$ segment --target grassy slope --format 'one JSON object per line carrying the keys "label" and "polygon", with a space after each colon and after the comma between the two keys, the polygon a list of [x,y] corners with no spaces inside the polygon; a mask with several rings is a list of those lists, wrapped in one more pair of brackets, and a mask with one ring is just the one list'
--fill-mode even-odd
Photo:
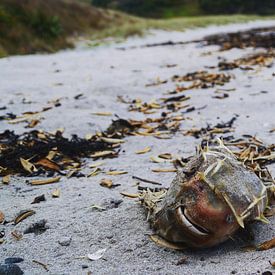
{"label": "grassy slope", "polygon": [[38,52],[53,52],[59,49],[74,46],[69,42],[68,37],[78,37],[79,35],[97,33],[114,25],[118,26],[125,24],[129,24],[137,20],[118,12],[107,11],[96,8],[84,2],[76,0],[2,0],[0,2],[0,55],[18,54],[22,54]]}
{"label": "grassy slope", "polygon": [[275,19],[275,16],[269,16],[247,15],[231,15],[227,16],[223,15],[217,16],[205,16],[187,17],[183,17],[168,19],[137,19],[131,24],[126,23],[118,27],[114,26],[111,27],[98,32],[93,33],[90,37],[90,39],[101,39],[112,36],[115,37],[126,37],[130,35],[143,34],[146,30],[151,29],[161,29],[171,31],[183,31],[189,28],[204,27],[210,25],[223,25],[233,23],[242,23],[255,20],[260,20]]}
{"label": "grassy slope", "polygon": [[106,10],[99,9],[91,6],[83,0],[1,0],[0,5],[0,57],[3,56],[17,54],[25,54],[39,52],[53,52],[63,48],[72,47],[72,37],[76,38],[84,34],[87,38],[94,39],[101,39],[111,36],[120,37],[124,37],[135,34],[142,34],[146,29],[153,28],[157,28],[171,30],[184,30],[185,28],[205,26],[211,24],[224,24],[234,22],[242,22],[262,18],[258,16],[243,16],[239,15],[229,16],[216,16],[190,17],[161,20],[143,19],[126,15],[122,13]]}

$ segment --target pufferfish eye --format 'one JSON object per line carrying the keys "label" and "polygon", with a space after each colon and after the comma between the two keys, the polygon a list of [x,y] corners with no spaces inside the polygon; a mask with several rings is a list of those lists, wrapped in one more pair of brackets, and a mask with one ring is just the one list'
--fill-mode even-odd
{"label": "pufferfish eye", "polygon": [[209,231],[201,226],[200,226],[193,221],[192,220],[184,207],[181,206],[177,208],[176,212],[180,222],[181,222],[182,225],[194,234],[200,236],[207,236],[211,233]]}

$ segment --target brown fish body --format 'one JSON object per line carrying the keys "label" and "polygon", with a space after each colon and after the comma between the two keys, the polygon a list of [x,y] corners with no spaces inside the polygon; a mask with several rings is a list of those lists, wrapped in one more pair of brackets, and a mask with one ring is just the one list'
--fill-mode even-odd
{"label": "brown fish body", "polygon": [[209,247],[225,241],[237,231],[240,227],[244,227],[247,222],[254,220],[265,220],[263,212],[267,205],[267,189],[260,179],[256,176],[254,172],[248,169],[241,163],[234,156],[224,145],[220,145],[200,152],[188,162],[184,168],[179,172],[173,181],[163,200],[155,205],[151,213],[150,219],[152,226],[160,236],[169,241],[179,243],[184,243],[192,247]]}

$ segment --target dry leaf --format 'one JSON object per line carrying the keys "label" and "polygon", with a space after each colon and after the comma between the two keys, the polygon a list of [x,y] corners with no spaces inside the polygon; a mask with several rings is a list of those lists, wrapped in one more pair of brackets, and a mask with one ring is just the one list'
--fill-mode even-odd
{"label": "dry leaf", "polygon": [[14,224],[18,224],[19,223],[28,217],[34,215],[35,213],[35,211],[33,210],[22,210],[24,211],[20,211],[20,212],[14,220]]}
{"label": "dry leaf", "polygon": [[151,156],[150,159],[152,162],[157,163],[162,163],[166,161],[165,159],[157,157]]}
{"label": "dry leaf", "polygon": [[98,168],[96,168],[87,175],[87,177],[95,176],[101,173],[103,171],[101,169],[97,167]]}
{"label": "dry leaf", "polygon": [[132,194],[124,192],[120,192],[120,194],[126,197],[133,198],[138,198],[139,196],[139,194]]}
{"label": "dry leaf", "polygon": [[266,250],[267,250],[271,249],[275,247],[275,238],[272,239],[267,241],[257,246],[257,250],[261,251]]}
{"label": "dry leaf", "polygon": [[110,112],[94,112],[96,113],[92,113],[92,115],[103,116],[112,116],[112,113]]}
{"label": "dry leaf", "polygon": [[26,160],[22,158],[20,158],[21,165],[22,165],[24,169],[30,173],[36,172],[37,170],[37,168],[33,165],[35,164],[33,164],[27,160]]}
{"label": "dry leaf", "polygon": [[23,234],[20,232],[16,230],[15,230],[11,232],[11,235],[18,241],[22,239],[23,238]]}
{"label": "dry leaf", "polygon": [[47,139],[47,136],[44,134],[46,133],[40,132],[37,134],[38,138],[43,139]]}
{"label": "dry leaf", "polygon": [[53,161],[46,158],[42,159],[41,159],[34,164],[39,165],[40,165],[44,167],[45,168],[56,171],[60,171],[60,167],[54,162]]}
{"label": "dry leaf", "polygon": [[102,179],[100,183],[100,185],[104,187],[111,188],[113,187],[113,183],[112,180],[108,179]]}
{"label": "dry leaf", "polygon": [[104,164],[104,162],[98,162],[94,163],[92,163],[92,164],[88,166],[91,168],[95,168]]}
{"label": "dry leaf", "polygon": [[151,151],[151,147],[145,147],[144,149],[134,152],[137,154],[143,154]]}
{"label": "dry leaf", "polygon": [[74,169],[69,171],[68,172],[66,175],[67,178],[70,178],[71,177],[81,169]]}
{"label": "dry leaf", "polygon": [[125,171],[109,171],[105,173],[108,175],[119,175],[126,174],[129,172]]}
{"label": "dry leaf", "polygon": [[273,262],[269,261],[270,265],[273,267],[275,267],[275,261]]}
{"label": "dry leaf", "polygon": [[59,175],[58,177],[46,179],[38,180],[34,180],[28,182],[32,185],[41,185],[54,183],[58,182],[61,178]]}
{"label": "dry leaf", "polygon": [[10,180],[10,175],[7,175],[2,178],[2,183],[5,184],[9,184]]}
{"label": "dry leaf", "polygon": [[158,168],[160,169],[152,169],[152,172],[158,172],[156,173],[165,172],[177,172],[177,169],[172,168],[168,169],[164,169]]}
{"label": "dry leaf", "polygon": [[181,245],[169,242],[165,240],[159,236],[155,234],[151,235],[150,234],[150,239],[154,242],[159,246],[170,249],[177,250],[182,250],[186,248],[186,246]]}
{"label": "dry leaf", "polygon": [[40,122],[40,120],[38,119],[32,119],[26,127],[27,128],[33,128],[39,124]]}
{"label": "dry leaf", "polygon": [[107,143],[112,144],[120,144],[125,142],[125,141],[120,139],[108,138],[102,137],[101,140]]}
{"label": "dry leaf", "polygon": [[172,158],[172,154],[168,153],[163,153],[165,154],[161,154],[157,157],[162,158],[167,160],[171,160]]}
{"label": "dry leaf", "polygon": [[3,212],[1,210],[0,212],[0,224],[2,224],[4,222],[5,218],[5,216]]}
{"label": "dry leaf", "polygon": [[60,189],[56,189],[52,191],[52,197],[55,198],[59,198],[60,196]]}
{"label": "dry leaf", "polygon": [[17,117],[14,119],[12,119],[8,120],[8,123],[11,124],[18,124],[24,122],[29,121],[33,115],[23,115],[25,116]]}
{"label": "dry leaf", "polygon": [[90,208],[95,209],[101,211],[107,210],[106,209],[106,208],[99,205],[94,204],[90,206],[92,207]]}
{"label": "dry leaf", "polygon": [[94,136],[94,134],[86,134],[85,137],[86,140],[91,140]]}
{"label": "dry leaf", "polygon": [[46,157],[46,159],[51,160],[56,156],[57,152],[55,151],[50,151]]}
{"label": "dry leaf", "polygon": [[117,154],[117,153],[113,151],[109,151],[107,150],[105,151],[97,152],[93,154],[90,155],[91,157],[96,158],[109,156],[113,156]]}
{"label": "dry leaf", "polygon": [[95,252],[95,253],[89,254],[88,253],[87,258],[92,261],[98,260],[103,257],[106,251],[107,251],[106,247],[105,249],[101,249]]}

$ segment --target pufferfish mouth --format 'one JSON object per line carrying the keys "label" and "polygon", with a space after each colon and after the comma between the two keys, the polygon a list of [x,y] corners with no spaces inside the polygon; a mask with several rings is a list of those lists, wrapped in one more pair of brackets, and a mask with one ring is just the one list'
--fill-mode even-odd
{"label": "pufferfish mouth", "polygon": [[188,228],[189,231],[195,235],[200,236],[207,236],[211,233],[208,230],[194,222],[190,216],[188,214],[185,208],[181,206],[177,208],[176,212],[182,225],[186,228]]}

